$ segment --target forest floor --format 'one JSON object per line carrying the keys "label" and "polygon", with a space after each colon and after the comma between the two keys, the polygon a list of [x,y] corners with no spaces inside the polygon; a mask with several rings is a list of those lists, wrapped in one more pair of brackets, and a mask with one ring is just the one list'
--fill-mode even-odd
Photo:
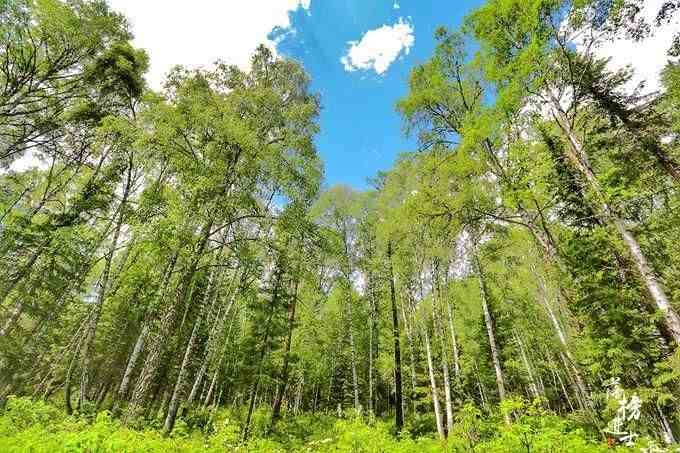
{"label": "forest floor", "polygon": [[136,427],[125,427],[107,411],[87,416],[66,416],[62,410],[48,403],[34,402],[26,398],[11,398],[0,414],[0,452],[12,453],[103,452],[339,452],[425,453],[429,452],[530,453],[640,452],[640,448],[608,448],[606,443],[594,433],[578,428],[575,421],[548,414],[523,414],[507,426],[498,419],[471,419],[462,412],[447,442],[436,439],[436,433],[426,432],[434,420],[427,418],[408,420],[405,429],[399,437],[395,435],[392,421],[363,417],[340,418],[325,414],[302,414],[283,418],[273,432],[268,432],[269,414],[263,410],[257,411],[253,420],[252,434],[247,442],[242,441],[239,413],[224,409],[213,411],[196,411],[180,419],[171,436],[165,437],[161,433],[162,420],[145,421]]}

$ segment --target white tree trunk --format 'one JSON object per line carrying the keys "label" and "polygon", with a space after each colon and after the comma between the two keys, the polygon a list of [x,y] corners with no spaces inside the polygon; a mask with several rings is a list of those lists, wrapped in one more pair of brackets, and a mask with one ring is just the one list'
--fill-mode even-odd
{"label": "white tree trunk", "polygon": [[451,305],[446,301],[448,320],[449,330],[450,332],[454,364],[454,372],[456,376],[460,376],[460,366],[459,353],[457,339],[454,327],[453,320],[453,315]]}
{"label": "white tree trunk", "polygon": [[[413,412],[416,413],[416,386],[417,388],[415,372],[416,374],[415,349],[413,338],[413,329],[412,329],[403,304],[402,305],[402,318],[403,318],[406,337],[409,347],[410,372],[411,390],[410,401],[413,407]],[[409,313],[411,313],[411,308],[409,308]]]}
{"label": "white tree trunk", "polygon": [[534,376],[533,370],[528,359],[524,346],[524,345],[518,332],[515,330],[514,334],[520,350],[520,354],[528,376],[529,380],[530,390],[534,398],[539,398],[540,394],[539,389]]}
{"label": "white tree trunk", "polygon": [[427,331],[427,326],[423,326],[423,330],[424,334],[429,377],[431,386],[431,390],[438,433],[443,440],[446,436],[442,419],[438,394],[437,384],[435,378],[433,363],[430,340],[429,339],[429,335]]}
{"label": "white tree trunk", "polygon": [[[480,286],[482,305],[485,323],[491,351],[500,402],[504,401],[506,397],[504,377],[500,361],[500,356],[497,345],[494,328],[493,320],[487,300],[487,291],[482,271],[478,259],[475,258],[477,262],[477,268]],[[506,414],[505,419],[506,423],[510,423],[509,417]]]}
{"label": "white tree trunk", "polygon": [[133,173],[132,162],[129,162],[121,201],[117,211],[117,218],[110,246],[106,258],[103,271],[100,280],[97,295],[89,321],[83,349],[79,404],[86,401],[88,397],[89,383],[92,365],[92,360],[94,353],[93,349],[98,325],[107,293],[111,271],[111,267],[114,255],[117,249],[120,236],[125,217],[128,199],[131,190]]}
{"label": "white tree trunk", "polygon": [[359,389],[356,360],[356,350],[353,332],[353,302],[351,294],[351,283],[349,289],[350,293],[348,301],[349,323],[348,328],[351,353],[352,382],[354,399],[354,410],[360,412]]}
{"label": "white tree trunk", "polygon": [[553,115],[558,124],[569,140],[570,146],[567,150],[567,157],[572,163],[585,177],[591,189],[595,194],[600,204],[599,208],[605,219],[614,226],[621,236],[624,243],[627,247],[641,277],[656,307],[664,316],[664,326],[668,334],[676,343],[680,345],[680,317],[670,304],[664,290],[661,286],[646,257],[643,253],[636,239],[628,229],[623,221],[615,214],[607,203],[602,190],[589,162],[588,157],[585,153],[581,142],[572,129],[569,119],[560,105],[559,101],[553,96]]}
{"label": "white tree trunk", "polygon": [[546,311],[564,352],[565,355],[571,365],[573,372],[577,390],[586,407],[591,407],[590,399],[590,395],[575,361],[571,353],[566,335],[555,313],[549,300],[545,284],[542,278],[532,266],[531,270],[535,277],[539,292],[539,299]]}
{"label": "white tree trunk", "polygon": [[447,437],[453,428],[453,413],[451,393],[451,386],[448,363],[448,353],[447,342],[444,336],[444,330],[441,322],[440,309],[442,292],[439,283],[439,278],[438,271],[435,271],[433,277],[435,285],[434,295],[432,309],[432,314],[434,330],[434,334],[439,341],[441,352],[441,361],[443,380],[445,401],[446,423],[446,429]]}

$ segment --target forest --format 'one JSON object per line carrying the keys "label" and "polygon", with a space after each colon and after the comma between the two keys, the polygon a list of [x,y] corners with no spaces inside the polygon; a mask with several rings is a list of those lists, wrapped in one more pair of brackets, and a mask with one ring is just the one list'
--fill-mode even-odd
{"label": "forest", "polygon": [[[653,22],[640,18],[640,0],[489,0],[468,14],[461,27],[437,29],[433,55],[410,71],[406,95],[395,104],[404,129],[377,133],[416,136],[418,147],[372,178],[369,191],[324,183],[324,166],[315,144],[323,101],[300,64],[259,46],[247,71],[224,62],[202,69],[175,67],[157,91],[146,82],[150,56],[133,45],[130,22],[101,0],[1,0],[0,5],[0,450],[4,452],[167,452],[214,451],[255,452],[680,452],[680,30],[669,52],[661,89],[648,94],[630,83],[632,69],[613,70],[592,50],[621,35],[641,40],[680,11],[679,1],[665,1]],[[11,165],[29,154],[37,164],[18,172]]]}

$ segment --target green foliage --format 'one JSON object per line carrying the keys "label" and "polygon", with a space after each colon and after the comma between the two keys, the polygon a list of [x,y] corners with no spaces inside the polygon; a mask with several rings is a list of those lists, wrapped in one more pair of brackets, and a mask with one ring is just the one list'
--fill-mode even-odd
{"label": "green foliage", "polygon": [[[674,61],[663,71],[664,91],[646,96],[628,88],[630,71],[612,72],[589,51],[619,33],[645,34],[634,0],[489,0],[470,14],[460,30],[437,29],[433,56],[412,70],[406,96],[396,104],[407,132],[417,134],[419,150],[401,154],[391,169],[378,174],[367,192],[339,184],[321,192],[324,168],[314,145],[321,104],[301,66],[259,46],[247,72],[225,62],[201,71],[175,67],[160,92],[152,92],[144,80],[150,57],[132,45],[127,23],[102,0],[0,0],[0,166],[8,166],[31,149],[41,168],[0,172],[0,405],[0,451],[68,451],[551,452],[605,452],[603,432],[619,409],[610,402],[607,382],[614,377],[640,400],[637,448],[666,438],[679,424],[680,355],[673,320],[680,308],[680,68]],[[666,18],[676,7],[667,1],[659,17]],[[592,41],[574,47],[573,36]]]}
{"label": "green foliage", "polygon": [[[336,419],[322,414],[285,418],[271,437],[255,436],[245,444],[240,440],[239,425],[228,411],[212,412],[213,428],[208,431],[189,430],[185,422],[181,421],[171,437],[164,437],[154,430],[135,431],[124,427],[106,412],[99,413],[91,423],[74,417],[67,417],[49,404],[11,397],[0,418],[0,449],[9,452],[148,452],[232,451],[237,452],[366,452],[405,453],[438,452],[521,453],[525,452],[592,453],[609,451],[603,439],[591,437],[568,421],[535,407],[525,408],[521,402],[514,403],[509,407],[515,415],[513,423],[508,426],[483,420],[478,410],[468,404],[459,412],[449,442],[443,442],[427,436],[415,437],[405,430],[398,439],[394,437],[391,424],[378,420],[367,423],[360,418]],[[615,451],[637,451],[619,448]]]}

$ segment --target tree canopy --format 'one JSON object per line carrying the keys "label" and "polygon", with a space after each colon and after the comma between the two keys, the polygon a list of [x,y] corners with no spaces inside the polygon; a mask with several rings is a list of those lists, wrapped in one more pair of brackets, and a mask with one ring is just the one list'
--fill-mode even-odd
{"label": "tree canopy", "polygon": [[[419,144],[370,181],[370,190],[324,185],[322,161],[316,148],[321,102],[301,65],[259,46],[247,71],[222,61],[207,69],[175,68],[156,92],[145,83],[149,57],[133,45],[127,20],[100,0],[7,0],[0,2],[0,446],[9,451],[171,451],[504,451],[675,451],[680,429],[680,67],[674,47],[662,76],[663,90],[649,94],[630,88],[631,69],[615,71],[593,50],[622,35],[641,40],[680,9],[678,2],[664,1],[654,23],[644,22],[639,0],[489,0],[468,15],[460,29],[437,29],[433,55],[411,71],[405,96],[395,103],[405,129]],[[37,165],[19,172],[11,165],[21,158],[31,157]]]}

